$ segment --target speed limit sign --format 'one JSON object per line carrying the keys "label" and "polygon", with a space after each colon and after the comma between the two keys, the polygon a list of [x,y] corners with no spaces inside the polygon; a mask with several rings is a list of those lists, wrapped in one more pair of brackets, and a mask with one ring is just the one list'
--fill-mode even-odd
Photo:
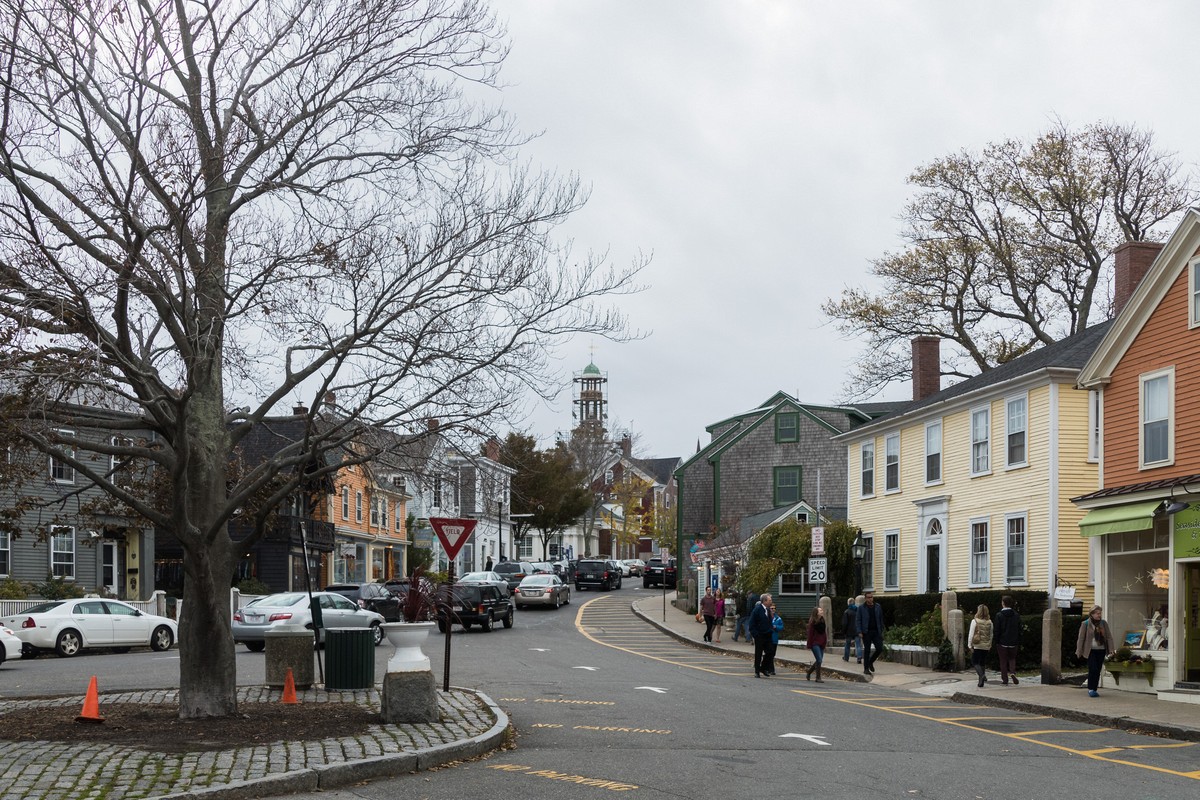
{"label": "speed limit sign", "polygon": [[825,584],[827,581],[827,557],[810,557],[809,562],[809,569],[808,582],[814,584]]}

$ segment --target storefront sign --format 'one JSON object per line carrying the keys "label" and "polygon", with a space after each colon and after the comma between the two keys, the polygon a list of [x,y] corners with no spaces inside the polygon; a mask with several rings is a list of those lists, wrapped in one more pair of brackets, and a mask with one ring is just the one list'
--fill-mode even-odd
{"label": "storefront sign", "polygon": [[1173,515],[1174,524],[1173,537],[1173,559],[1200,557],[1200,509],[1194,506]]}

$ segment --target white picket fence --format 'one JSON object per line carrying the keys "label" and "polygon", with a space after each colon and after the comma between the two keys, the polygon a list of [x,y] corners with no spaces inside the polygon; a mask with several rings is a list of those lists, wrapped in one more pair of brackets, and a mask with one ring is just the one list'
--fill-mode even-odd
{"label": "white picket fence", "polygon": [[[169,604],[165,592],[158,590],[147,600],[126,600],[122,601],[148,614],[171,617],[177,619],[182,607],[182,599],[176,599],[173,604]],[[18,614],[47,601],[43,599],[23,599],[21,600],[0,600],[0,618]],[[230,593],[230,614],[261,596],[243,594],[236,588],[231,588]]]}

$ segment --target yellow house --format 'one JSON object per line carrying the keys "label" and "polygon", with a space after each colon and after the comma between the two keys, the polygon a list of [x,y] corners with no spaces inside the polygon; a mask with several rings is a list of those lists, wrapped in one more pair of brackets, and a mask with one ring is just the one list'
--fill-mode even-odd
{"label": "yellow house", "polygon": [[847,519],[861,530],[868,547],[862,584],[882,595],[977,589],[1043,589],[1049,594],[1064,586],[1061,593],[1090,604],[1092,595],[1089,543],[1078,535],[1081,512],[1069,499],[1098,485],[1096,398],[1094,393],[1075,389],[1076,376],[1110,325],[1106,322],[943,390],[938,390],[938,340],[923,336],[914,341],[914,402],[835,438],[848,448]]}

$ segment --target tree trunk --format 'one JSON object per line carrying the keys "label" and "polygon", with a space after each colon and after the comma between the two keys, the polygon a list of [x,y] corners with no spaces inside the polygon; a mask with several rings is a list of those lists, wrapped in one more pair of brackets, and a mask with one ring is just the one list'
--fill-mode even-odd
{"label": "tree trunk", "polygon": [[193,548],[185,544],[185,564],[184,599],[179,627],[180,677],[179,716],[184,719],[230,716],[236,712],[236,665],[231,628],[230,587],[232,572],[232,543],[224,532],[210,547]]}

